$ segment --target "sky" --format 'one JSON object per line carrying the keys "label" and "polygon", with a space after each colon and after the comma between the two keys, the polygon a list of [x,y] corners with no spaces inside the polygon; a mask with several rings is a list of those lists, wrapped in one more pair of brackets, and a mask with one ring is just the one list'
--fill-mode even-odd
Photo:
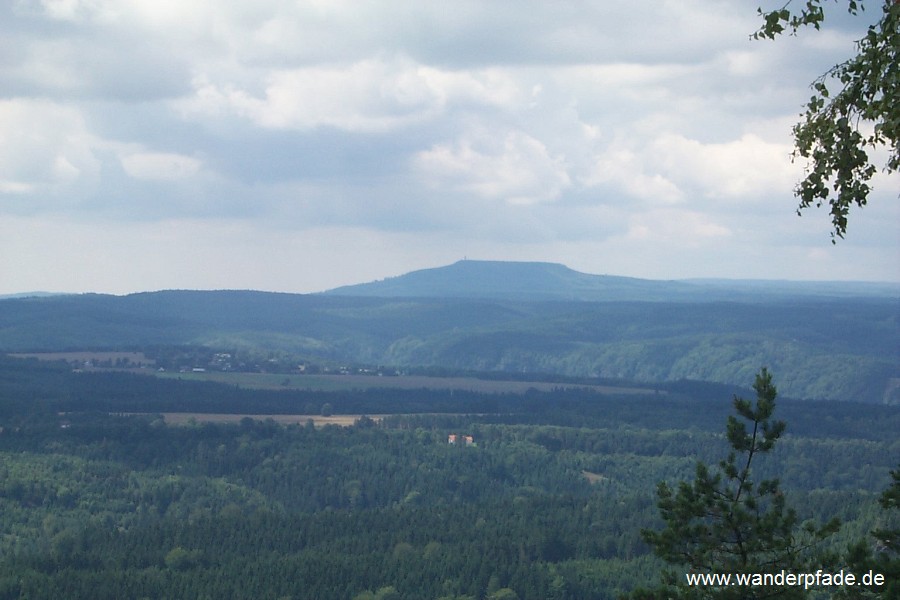
{"label": "sky", "polygon": [[827,209],[811,210],[797,218],[793,190],[806,164],[791,159],[792,131],[817,76],[854,53],[854,43],[880,11],[876,1],[864,17],[850,18],[838,4],[826,3],[826,27],[771,41],[750,40],[760,23],[755,4],[738,0],[533,1],[529,0],[354,0],[10,0],[0,3],[0,295],[30,291],[126,293],[162,289],[252,289],[306,293],[471,259],[559,262],[582,272],[658,279],[721,278],[900,281],[900,179],[878,173],[868,207],[852,210],[847,238],[833,246]]}

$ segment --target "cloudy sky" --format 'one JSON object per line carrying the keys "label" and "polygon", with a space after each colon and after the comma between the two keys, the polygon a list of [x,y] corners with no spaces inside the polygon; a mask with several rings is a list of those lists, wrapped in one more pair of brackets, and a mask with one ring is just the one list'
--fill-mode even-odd
{"label": "cloudy sky", "polygon": [[703,277],[900,281],[899,180],[878,174],[869,207],[852,213],[848,239],[832,246],[827,211],[810,211],[797,218],[792,190],[804,167],[791,161],[791,131],[816,76],[853,53],[854,43],[879,8],[870,2],[868,17],[851,19],[833,5],[828,28],[770,42],[748,39],[759,23],[755,3],[736,0],[527,1],[295,0],[10,0],[0,3],[0,294],[35,290],[120,293],[171,288],[316,291],[470,259],[558,261],[580,271],[662,279]]}

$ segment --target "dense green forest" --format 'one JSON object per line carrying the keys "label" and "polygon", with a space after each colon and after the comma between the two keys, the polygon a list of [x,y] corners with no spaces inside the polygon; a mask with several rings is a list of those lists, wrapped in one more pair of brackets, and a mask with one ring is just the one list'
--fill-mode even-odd
{"label": "dense green forest", "polygon": [[[265,598],[404,599],[471,598],[572,599],[611,598],[655,579],[662,566],[640,537],[640,529],[659,525],[654,491],[657,482],[689,478],[697,460],[716,462],[727,448],[722,433],[734,388],[682,381],[643,395],[605,395],[585,387],[509,394],[431,390],[266,391],[113,372],[75,373],[66,364],[4,358],[0,359],[0,598]],[[790,428],[774,454],[759,465],[759,475],[780,477],[791,502],[805,518],[840,517],[846,525],[828,544],[840,552],[885,519],[877,500],[900,456],[900,408],[887,406],[785,400],[778,410]],[[196,420],[185,426],[169,426],[157,413],[167,411],[253,413],[319,412],[326,402],[336,414],[393,414],[379,422],[362,416],[350,427],[281,424],[248,418],[231,425]],[[449,435],[472,436],[472,444],[449,444]]]}

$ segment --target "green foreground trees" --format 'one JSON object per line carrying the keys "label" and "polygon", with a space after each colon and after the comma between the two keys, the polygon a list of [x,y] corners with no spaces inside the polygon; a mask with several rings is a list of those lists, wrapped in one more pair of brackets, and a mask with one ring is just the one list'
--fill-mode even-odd
{"label": "green foreground trees", "polygon": [[729,416],[727,424],[727,437],[731,450],[715,471],[699,461],[693,482],[682,482],[674,489],[664,482],[658,486],[658,505],[666,527],[659,531],[643,531],[644,538],[661,558],[682,570],[664,573],[662,586],[654,591],[637,592],[635,598],[707,598],[738,599],[806,597],[803,589],[796,586],[690,586],[686,574],[711,574],[750,575],[781,572],[800,573],[813,572],[826,566],[822,555],[816,551],[817,544],[836,531],[839,524],[835,519],[820,527],[809,523],[801,524],[795,510],[788,507],[777,478],[754,483],[751,469],[756,459],[771,450],[784,431],[785,422],[773,420],[777,392],[770,373],[764,368],[757,375],[753,386],[757,394],[755,404],[735,396],[734,407],[738,416]]}
{"label": "green foreground trees", "polygon": [[885,512],[885,520],[888,524],[873,531],[870,539],[861,541],[849,549],[848,565],[856,572],[873,572],[882,575],[885,583],[881,586],[862,585],[843,590],[842,598],[857,599],[871,599],[875,598],[900,599],[900,527],[897,523],[900,510],[900,467],[891,472],[892,482],[880,497],[880,503]]}

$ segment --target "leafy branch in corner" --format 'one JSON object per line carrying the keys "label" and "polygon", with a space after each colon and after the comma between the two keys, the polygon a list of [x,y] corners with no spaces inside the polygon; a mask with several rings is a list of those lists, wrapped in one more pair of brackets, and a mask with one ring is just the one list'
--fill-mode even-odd
{"label": "leafy branch in corner", "polygon": [[[872,155],[886,150],[887,159],[883,167],[885,173],[896,173],[900,168],[900,29],[900,0],[884,0],[881,20],[869,27],[864,37],[856,42],[858,55],[831,68],[811,84],[814,93],[806,105],[800,122],[793,127],[795,144],[794,157],[807,160],[806,174],[794,190],[799,200],[798,215],[807,207],[829,204],[832,221],[832,243],[846,235],[850,208],[854,205],[861,207],[866,206],[871,190],[870,181],[878,170]],[[750,37],[754,39],[773,39],[788,30],[793,36],[800,28],[811,26],[819,30],[825,18],[821,0],[807,0],[804,7],[796,12],[790,11],[790,0],[780,9],[769,11],[758,10],[764,25]],[[852,0],[848,2],[848,12],[854,16],[864,9],[863,3]]]}

